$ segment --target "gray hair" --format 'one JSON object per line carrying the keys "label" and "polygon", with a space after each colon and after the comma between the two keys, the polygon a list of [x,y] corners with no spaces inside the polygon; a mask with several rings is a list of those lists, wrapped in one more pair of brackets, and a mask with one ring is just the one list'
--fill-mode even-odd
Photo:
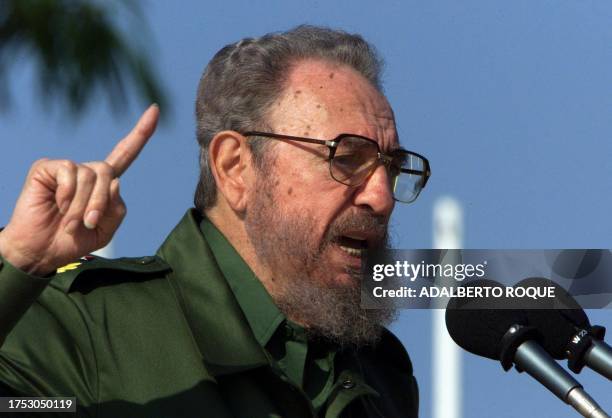
{"label": "gray hair", "polygon": [[[216,184],[209,165],[208,147],[214,136],[220,131],[231,130],[242,132],[267,129],[265,117],[270,107],[282,94],[293,65],[300,60],[317,59],[351,67],[362,75],[376,88],[382,92],[380,77],[383,64],[375,48],[358,35],[320,27],[302,25],[286,32],[267,34],[259,38],[246,38],[222,48],[209,63],[199,83],[196,102],[197,139],[200,146],[200,176],[194,198],[195,207],[202,213],[215,204],[217,195]],[[266,160],[265,150],[270,142],[255,138],[249,142],[256,167],[261,168]]]}

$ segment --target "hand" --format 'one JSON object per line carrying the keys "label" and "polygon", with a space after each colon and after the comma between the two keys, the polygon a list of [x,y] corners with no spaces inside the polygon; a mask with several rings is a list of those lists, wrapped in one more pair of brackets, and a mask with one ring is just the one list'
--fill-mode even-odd
{"label": "hand", "polygon": [[44,276],[84,255],[103,247],[111,240],[126,214],[126,208],[119,192],[119,178],[136,158],[154,132],[159,116],[159,108],[154,104],[146,110],[131,132],[119,142],[104,161],[78,164],[68,160],[53,160],[43,159],[34,163],[30,170],[10,221],[0,235],[0,253],[9,263],[30,274]]}

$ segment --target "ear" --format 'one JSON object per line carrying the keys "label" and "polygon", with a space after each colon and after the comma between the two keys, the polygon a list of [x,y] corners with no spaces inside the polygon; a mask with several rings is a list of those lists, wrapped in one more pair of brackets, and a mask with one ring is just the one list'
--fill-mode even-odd
{"label": "ear", "polygon": [[245,137],[234,131],[221,131],[214,136],[209,145],[209,155],[211,171],[215,179],[218,192],[222,194],[229,206],[235,211],[240,212],[244,211],[246,207],[247,187],[246,177],[250,163],[250,151]]}

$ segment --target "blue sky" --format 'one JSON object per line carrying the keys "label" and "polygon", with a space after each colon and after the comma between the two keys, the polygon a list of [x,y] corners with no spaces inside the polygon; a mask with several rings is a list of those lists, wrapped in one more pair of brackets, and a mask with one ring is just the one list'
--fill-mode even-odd
{"label": "blue sky", "polygon": [[[376,45],[386,62],[385,90],[395,112],[403,145],[430,158],[433,176],[417,203],[397,207],[393,217],[394,243],[397,248],[431,248],[432,205],[440,196],[451,195],[460,200],[465,214],[465,248],[612,248],[612,117],[612,2],[603,1],[542,0],[388,1],[276,1],[168,2],[151,0],[143,3],[149,29],[130,31],[137,34],[171,96],[172,113],[122,180],[122,191],[130,212],[115,240],[116,255],[152,254],[191,203],[197,175],[197,150],[194,133],[194,102],[197,83],[207,61],[224,45],[241,38],[289,28],[301,23],[319,24],[357,32]],[[83,162],[103,158],[130,127],[146,104],[133,101],[128,110],[115,115],[103,95],[97,95],[91,108],[78,122],[64,115],[62,103],[41,104],[32,76],[32,61],[25,55],[16,57],[10,76],[14,105],[0,116],[0,195],[0,224],[6,224],[30,164],[39,157],[68,158]],[[572,416],[570,409],[524,374],[504,373],[498,363],[464,354],[463,417],[544,417]],[[430,417],[430,311],[405,311],[394,329],[409,350],[421,388],[421,417]],[[604,379],[585,370],[578,378],[607,411],[612,411],[609,387]],[[590,311],[593,322],[612,327],[611,310]]]}

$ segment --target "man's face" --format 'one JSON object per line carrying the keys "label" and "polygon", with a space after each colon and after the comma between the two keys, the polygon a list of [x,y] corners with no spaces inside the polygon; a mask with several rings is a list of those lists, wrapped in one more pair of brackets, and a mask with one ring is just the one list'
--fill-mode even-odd
{"label": "man's face", "polygon": [[[328,159],[329,149],[325,146],[293,141],[274,141],[274,157],[257,175],[245,222],[248,236],[269,278],[268,289],[279,305],[304,324],[331,320],[330,315],[350,315],[347,310],[363,316],[355,297],[359,295],[362,247],[372,248],[386,244],[387,226],[394,204],[388,176],[384,167],[380,166],[360,186],[350,187],[336,181],[330,176]],[[291,73],[286,91],[273,106],[267,120],[274,133],[322,139],[332,139],[342,133],[352,133],[375,139],[384,153],[399,147],[392,110],[384,97],[354,70],[317,61],[306,61],[297,65]],[[326,318],[312,319],[316,312],[303,312],[310,305],[311,311],[328,311]],[[320,305],[326,297],[331,298],[327,304],[345,304],[344,310]]]}

